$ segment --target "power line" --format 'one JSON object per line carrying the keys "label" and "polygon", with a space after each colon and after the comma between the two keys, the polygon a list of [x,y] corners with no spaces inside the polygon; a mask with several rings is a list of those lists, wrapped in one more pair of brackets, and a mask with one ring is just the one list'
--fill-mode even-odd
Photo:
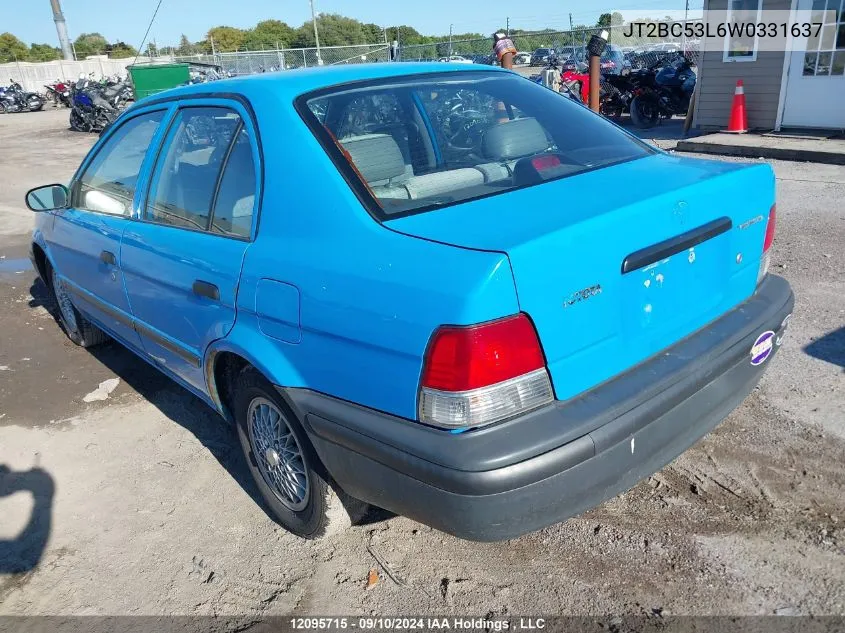
{"label": "power line", "polygon": [[145,33],[141,43],[137,51],[135,59],[133,61],[133,65],[137,64],[137,60],[140,55],[155,19],[163,1],[164,0],[158,0],[158,3],[148,26]]}

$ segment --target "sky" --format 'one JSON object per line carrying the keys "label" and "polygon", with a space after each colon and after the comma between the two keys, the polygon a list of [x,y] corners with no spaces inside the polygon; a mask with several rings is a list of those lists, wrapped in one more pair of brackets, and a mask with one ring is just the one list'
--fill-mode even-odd
{"label": "sky", "polygon": [[[503,0],[315,0],[315,9],[320,12],[335,13],[382,25],[407,24],[427,35],[448,34],[451,23],[455,32],[492,32],[503,25],[509,16],[511,28],[538,29],[547,27],[568,29],[570,11],[575,23],[593,24],[600,13],[627,10],[683,9],[685,0],[594,0],[586,2],[573,0],[532,0],[528,2]],[[182,32],[192,41],[202,40],[210,27],[221,25],[249,28],[262,19],[279,19],[296,28],[310,18],[309,0],[164,0],[149,35],[160,46],[177,45]],[[61,0],[71,40],[86,32],[99,32],[111,41],[121,40],[135,47],[139,46],[159,0]],[[49,0],[0,0],[0,32],[9,31],[26,42],[58,44]],[[701,0],[690,3],[701,7]]]}

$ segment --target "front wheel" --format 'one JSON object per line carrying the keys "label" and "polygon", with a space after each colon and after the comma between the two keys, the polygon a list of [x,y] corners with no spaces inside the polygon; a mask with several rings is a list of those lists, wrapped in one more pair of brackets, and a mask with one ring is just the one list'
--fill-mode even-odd
{"label": "front wheel", "polygon": [[36,96],[33,96],[28,99],[27,103],[29,111],[33,112],[38,111],[42,109],[44,104],[41,98]]}
{"label": "front wheel", "polygon": [[273,386],[255,369],[248,367],[240,373],[237,379],[234,405],[238,436],[251,473],[274,517],[285,529],[303,538],[315,539],[340,532],[361,519],[367,513],[368,505],[349,496],[333,483],[322,465],[300,423]]}
{"label": "front wheel", "polygon": [[70,128],[75,131],[81,132],[85,132],[89,131],[89,126],[84,116],[76,109],[72,109],[70,115],[69,120]]}
{"label": "front wheel", "polygon": [[635,126],[642,129],[652,128],[660,122],[661,115],[659,106],[657,100],[643,95],[637,95],[631,102],[630,107],[631,119]]}
{"label": "front wheel", "polygon": [[71,300],[67,286],[55,270],[50,268],[50,285],[57,305],[59,309],[59,317],[60,323],[69,339],[77,345],[88,348],[103,343],[107,340],[107,335],[91,323],[76,309]]}

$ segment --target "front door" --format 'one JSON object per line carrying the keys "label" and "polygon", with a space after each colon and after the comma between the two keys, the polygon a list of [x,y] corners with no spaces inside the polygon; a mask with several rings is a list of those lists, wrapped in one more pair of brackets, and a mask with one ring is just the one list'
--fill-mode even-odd
{"label": "front door", "polygon": [[77,307],[114,336],[139,349],[140,342],[132,325],[131,312],[124,289],[120,260],[122,234],[130,220],[136,193],[136,184],[146,153],[166,113],[166,109],[146,112],[125,121],[109,135],[92,155],[71,184],[71,198],[69,208],[57,211],[52,230],[45,235],[53,265],[73,294],[73,300]]}
{"label": "front door", "polygon": [[782,127],[799,127],[845,129],[845,38],[845,13],[842,9],[841,0],[798,0],[797,10],[810,11],[812,21],[824,24],[817,38],[814,31],[811,37],[794,38],[789,64],[782,122]]}
{"label": "front door", "polygon": [[153,170],[139,219],[125,229],[121,250],[126,289],[137,329],[146,352],[154,361],[197,391],[207,392],[201,360],[210,342],[225,336],[233,327],[236,316],[236,297],[243,258],[253,236],[258,184],[257,172],[258,156],[251,122],[239,105],[197,101],[176,111]]}

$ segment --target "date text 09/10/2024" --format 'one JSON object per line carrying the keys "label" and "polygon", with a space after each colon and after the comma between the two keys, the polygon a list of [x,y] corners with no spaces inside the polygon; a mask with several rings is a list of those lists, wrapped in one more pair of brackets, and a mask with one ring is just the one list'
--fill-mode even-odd
{"label": "date text 09/10/2024", "polygon": [[512,620],[463,617],[397,617],[393,618],[371,617],[348,618],[344,617],[297,617],[290,619],[290,627],[295,630],[336,630],[349,629],[372,630],[461,630],[465,631],[482,630],[499,632],[510,630],[541,630],[545,628],[546,623],[544,618],[519,618]]}

